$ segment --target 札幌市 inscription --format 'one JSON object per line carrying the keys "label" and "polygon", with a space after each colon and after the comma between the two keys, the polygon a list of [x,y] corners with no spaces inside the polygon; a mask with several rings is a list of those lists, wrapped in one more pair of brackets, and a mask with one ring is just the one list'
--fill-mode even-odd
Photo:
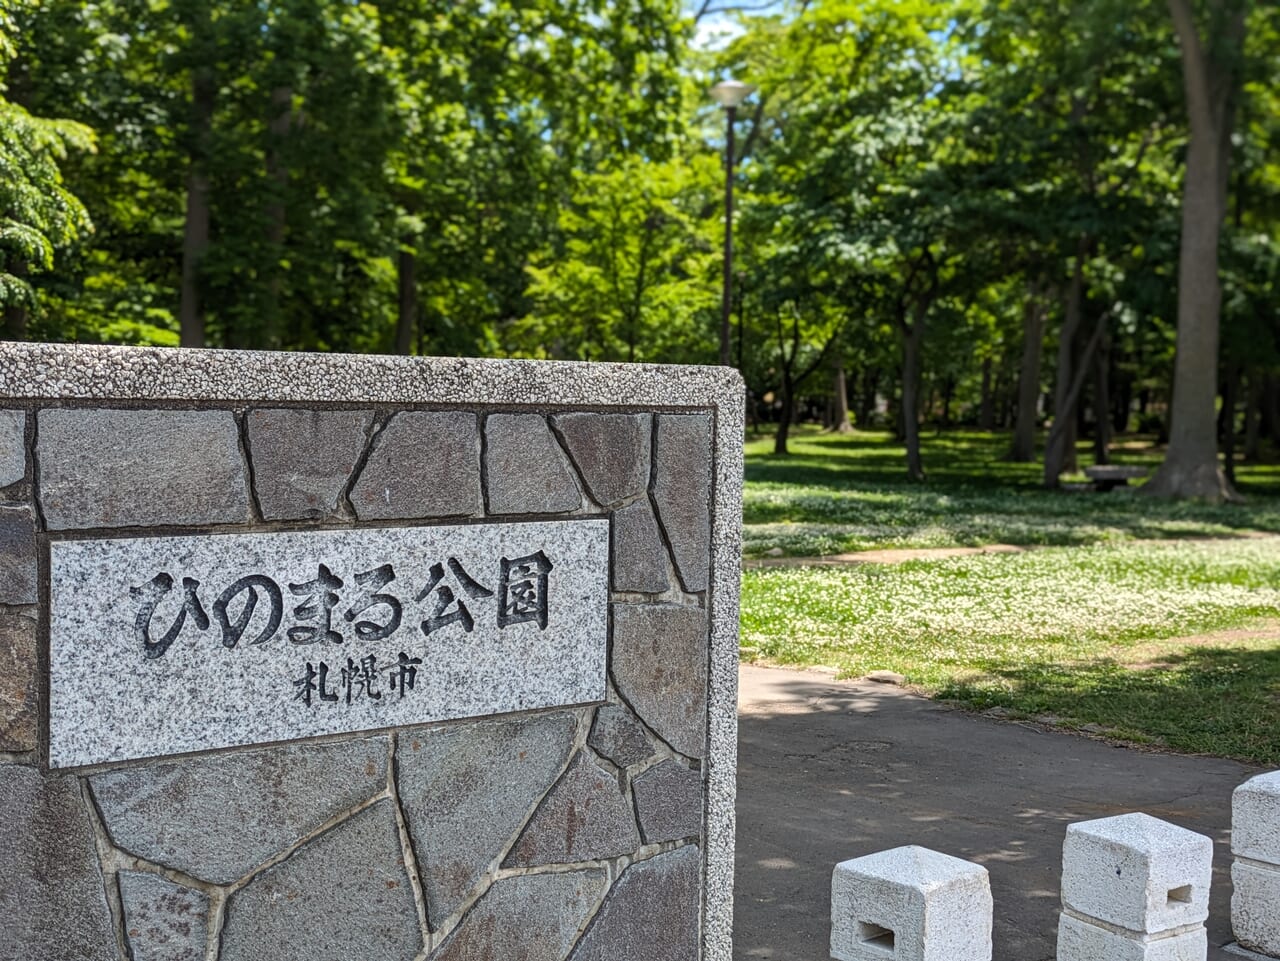
{"label": "\u672d\u5e4c\u5e02 inscription", "polygon": [[605,698],[609,540],[607,520],[588,520],[53,542],[50,549],[50,765],[63,767],[599,701]]}

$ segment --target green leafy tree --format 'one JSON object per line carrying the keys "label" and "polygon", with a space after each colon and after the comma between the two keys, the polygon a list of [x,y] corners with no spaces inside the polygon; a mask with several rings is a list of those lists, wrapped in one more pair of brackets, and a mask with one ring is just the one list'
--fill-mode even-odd
{"label": "green leafy tree", "polygon": [[562,240],[558,251],[530,267],[532,312],[513,329],[513,340],[532,356],[634,361],[689,360],[709,356],[706,329],[716,306],[715,274],[719,221],[706,213],[715,209],[722,175],[714,155],[704,155],[688,162],[651,163],[639,158],[599,172],[579,174],[571,202],[563,207],[558,221]]}
{"label": "green leafy tree", "polygon": [[0,0],[0,77],[9,77],[9,82],[0,86],[0,309],[4,313],[8,336],[18,338],[25,336],[29,311],[36,306],[36,293],[29,277],[54,270],[57,255],[90,232],[91,224],[85,208],[66,183],[61,169],[72,151],[91,152],[95,146],[92,131],[77,122],[34,117],[23,103],[29,88],[23,64],[17,61],[18,50],[13,38],[16,32],[13,3]]}
{"label": "green leafy tree", "polygon": [[[803,271],[826,297],[838,299],[843,318],[873,313],[889,321],[899,336],[901,352],[901,419],[910,478],[923,479],[918,427],[924,343],[932,309],[960,276],[954,268],[959,251],[951,241],[964,187],[955,179],[959,161],[954,90],[955,55],[944,35],[958,8],[949,2],[857,3],[828,0],[801,6],[792,15],[769,19],[733,52],[743,72],[760,73],[763,88],[772,92],[762,118],[757,169],[750,177],[752,194],[744,202],[744,218],[759,225],[763,242],[784,253],[790,269]],[[785,429],[777,446],[785,451]]]}

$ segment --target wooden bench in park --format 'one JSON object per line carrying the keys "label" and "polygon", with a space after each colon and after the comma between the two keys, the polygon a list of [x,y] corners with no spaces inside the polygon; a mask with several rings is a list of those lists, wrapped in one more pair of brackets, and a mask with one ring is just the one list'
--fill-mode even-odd
{"label": "wooden bench in park", "polygon": [[1130,481],[1145,478],[1149,472],[1147,468],[1136,466],[1106,465],[1098,465],[1084,468],[1084,473],[1091,481],[1095,490],[1102,492],[1107,492],[1118,486],[1126,486]]}

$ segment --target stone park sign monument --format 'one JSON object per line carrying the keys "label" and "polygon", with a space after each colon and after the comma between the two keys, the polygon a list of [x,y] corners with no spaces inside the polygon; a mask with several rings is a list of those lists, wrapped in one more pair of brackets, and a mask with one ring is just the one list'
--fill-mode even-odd
{"label": "stone park sign monument", "polygon": [[721,369],[530,363],[5,344],[0,357],[0,960],[386,961],[730,961],[742,395],[737,375]]}

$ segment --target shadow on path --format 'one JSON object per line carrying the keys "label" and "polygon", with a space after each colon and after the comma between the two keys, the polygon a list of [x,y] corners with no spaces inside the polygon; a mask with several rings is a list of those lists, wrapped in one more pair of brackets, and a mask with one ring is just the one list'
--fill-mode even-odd
{"label": "shadow on path", "polygon": [[838,861],[905,844],[918,844],[980,863],[990,872],[995,904],[995,961],[1054,961],[1062,842],[1070,822],[1141,810],[1213,837],[1216,846],[1209,961],[1230,961],[1219,946],[1230,941],[1230,792],[1257,770],[1235,762],[1146,753],[971,715],[887,686],[834,681],[820,674],[744,666],[741,670],[737,853],[734,939],[736,960],[823,961],[828,958],[831,870]]}

